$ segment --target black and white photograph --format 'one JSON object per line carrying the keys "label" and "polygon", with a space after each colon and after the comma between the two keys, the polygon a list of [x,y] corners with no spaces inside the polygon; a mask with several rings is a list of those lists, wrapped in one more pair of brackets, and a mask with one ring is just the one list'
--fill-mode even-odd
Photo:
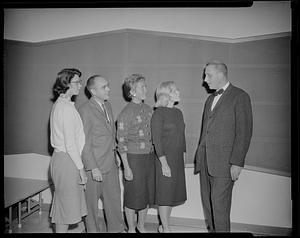
{"label": "black and white photograph", "polygon": [[73,6],[69,4],[54,6],[3,4],[3,31],[4,179],[4,200],[3,227],[4,233],[201,233],[205,234],[226,233],[259,236],[291,236],[295,233],[297,196],[294,192],[295,167],[299,166],[298,155],[292,157],[292,134],[299,136],[292,125],[298,115],[294,115],[292,95],[297,85],[291,61],[296,52],[292,26],[295,1],[225,1],[221,4],[203,4],[199,1],[198,5],[159,6],[127,5]]}

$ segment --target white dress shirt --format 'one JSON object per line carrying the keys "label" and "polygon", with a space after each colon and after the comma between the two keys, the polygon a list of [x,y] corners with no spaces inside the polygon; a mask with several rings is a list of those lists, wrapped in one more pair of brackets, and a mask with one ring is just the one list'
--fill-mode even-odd
{"label": "white dress shirt", "polygon": [[223,89],[224,91],[222,94],[218,94],[218,95],[214,97],[213,102],[211,108],[211,112],[215,106],[220,98],[227,88],[228,87],[230,83],[228,82],[221,88],[217,90]]}
{"label": "white dress shirt", "polygon": [[68,99],[60,96],[55,103],[52,108],[50,118],[50,126],[51,134],[50,136],[51,140],[51,144],[55,151],[60,151],[68,153],[78,169],[82,169],[83,165],[81,155],[85,142],[85,136],[83,128],[83,124],[80,116],[78,112],[75,107],[74,103]]}

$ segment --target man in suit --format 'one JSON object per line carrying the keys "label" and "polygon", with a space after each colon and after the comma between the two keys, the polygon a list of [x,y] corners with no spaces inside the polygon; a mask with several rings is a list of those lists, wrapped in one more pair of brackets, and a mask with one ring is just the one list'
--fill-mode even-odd
{"label": "man in suit", "polygon": [[228,81],[227,74],[227,67],[224,63],[218,62],[211,62],[206,64],[204,73],[205,77],[204,80],[208,85],[210,89],[216,89],[215,93],[209,96],[206,101],[203,114],[201,133],[198,146],[195,157],[195,173],[200,173],[201,196],[206,224],[209,232],[230,232],[230,216],[232,192],[234,182],[238,179],[244,164],[246,154],[249,148],[253,126],[252,109],[249,95],[243,90],[234,86]]}
{"label": "man in suit", "polygon": [[82,154],[83,163],[87,172],[88,181],[86,185],[86,195],[88,214],[86,218],[86,228],[88,233],[100,232],[101,230],[98,218],[99,213],[98,204],[99,197],[102,199],[104,211],[107,223],[107,232],[123,232],[124,228],[121,207],[121,194],[118,169],[118,163],[116,163],[115,150],[115,128],[113,115],[110,103],[107,100],[109,97],[110,88],[107,80],[99,75],[94,75],[87,80],[86,88],[90,92],[91,96],[90,100],[81,106],[78,110],[81,116],[83,124],[86,139]]}

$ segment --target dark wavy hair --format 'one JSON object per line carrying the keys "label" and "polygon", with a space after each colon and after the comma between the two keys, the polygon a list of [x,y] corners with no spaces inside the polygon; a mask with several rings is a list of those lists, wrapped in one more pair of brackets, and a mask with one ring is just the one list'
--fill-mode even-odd
{"label": "dark wavy hair", "polygon": [[66,92],[69,88],[69,86],[68,86],[70,82],[75,75],[78,75],[80,78],[82,73],[77,69],[73,68],[67,68],[62,70],[57,74],[57,75],[55,83],[53,87],[53,92],[54,96],[53,101],[55,101],[60,95],[61,94],[66,93]]}
{"label": "dark wavy hair", "polygon": [[132,100],[132,96],[130,92],[132,88],[136,87],[136,84],[141,81],[145,81],[145,77],[141,74],[133,74],[126,78],[125,79],[123,85],[122,84],[123,94],[124,96],[127,101],[131,101]]}

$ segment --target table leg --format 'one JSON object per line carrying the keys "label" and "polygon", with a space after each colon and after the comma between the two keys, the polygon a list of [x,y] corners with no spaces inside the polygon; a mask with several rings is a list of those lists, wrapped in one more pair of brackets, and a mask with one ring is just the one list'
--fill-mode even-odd
{"label": "table leg", "polygon": [[42,194],[40,191],[39,196],[39,215],[43,214],[42,213]]}
{"label": "table leg", "polygon": [[10,206],[9,209],[9,231],[7,232],[12,233],[12,206]]}
{"label": "table leg", "polygon": [[27,203],[28,203],[27,206],[28,206],[27,209],[29,215],[31,209],[31,205],[30,198],[28,198]]}
{"label": "table leg", "polygon": [[21,228],[22,227],[21,220],[21,202],[18,202],[18,228]]}

